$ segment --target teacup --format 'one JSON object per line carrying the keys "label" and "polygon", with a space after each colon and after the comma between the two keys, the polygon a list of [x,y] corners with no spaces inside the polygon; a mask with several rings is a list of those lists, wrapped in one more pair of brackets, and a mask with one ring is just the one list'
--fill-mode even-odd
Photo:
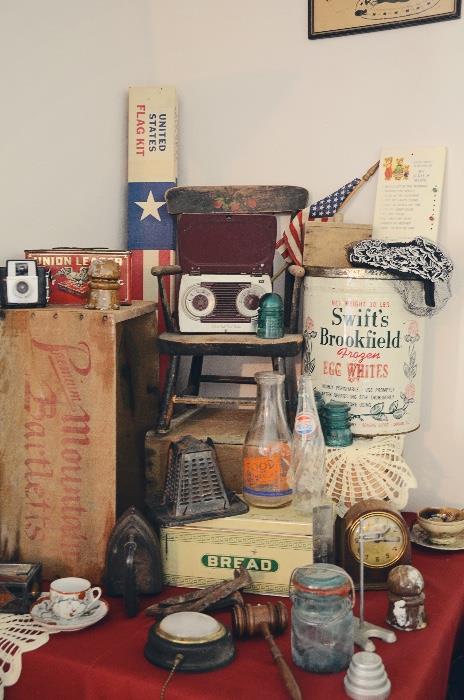
{"label": "teacup", "polygon": [[457,536],[464,532],[464,511],[456,508],[448,507],[437,508],[427,507],[418,512],[417,517],[417,521],[420,526],[426,533],[428,538],[433,544],[444,545],[454,544]]}
{"label": "teacup", "polygon": [[67,577],[54,580],[50,585],[49,600],[49,605],[50,609],[56,617],[65,620],[73,619],[82,615],[90,610],[100,598],[102,591],[100,587],[91,587],[90,581],[77,577]]}

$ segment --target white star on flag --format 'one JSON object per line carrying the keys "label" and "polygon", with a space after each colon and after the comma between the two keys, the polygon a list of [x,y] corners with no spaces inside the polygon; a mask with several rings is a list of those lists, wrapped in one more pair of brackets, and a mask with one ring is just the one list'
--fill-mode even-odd
{"label": "white star on flag", "polygon": [[166,202],[159,202],[155,201],[152,191],[150,190],[146,202],[134,202],[143,209],[143,212],[140,221],[144,220],[146,218],[151,215],[152,216],[159,221],[161,221],[161,218],[159,212],[160,207],[166,204]]}

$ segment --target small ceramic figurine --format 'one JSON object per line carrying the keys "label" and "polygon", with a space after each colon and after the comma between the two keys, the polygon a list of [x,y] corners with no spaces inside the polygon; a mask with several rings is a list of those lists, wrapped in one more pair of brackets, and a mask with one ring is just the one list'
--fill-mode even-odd
{"label": "small ceramic figurine", "polygon": [[424,604],[425,596],[423,592],[424,582],[422,575],[417,569],[410,565],[398,565],[390,571],[387,582],[389,603],[387,617],[387,622],[397,629],[408,631],[423,629],[427,626],[427,622]]}
{"label": "small ceramic figurine", "polygon": [[118,291],[120,287],[120,282],[119,278],[120,272],[120,267],[117,261],[98,258],[92,261],[88,270],[90,294],[88,302],[85,307],[89,309],[107,310],[119,309],[119,302]]}

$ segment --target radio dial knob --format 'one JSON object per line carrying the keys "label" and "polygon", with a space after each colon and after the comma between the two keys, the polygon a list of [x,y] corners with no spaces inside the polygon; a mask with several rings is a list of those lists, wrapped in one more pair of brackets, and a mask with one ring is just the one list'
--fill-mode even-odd
{"label": "radio dial knob", "polygon": [[197,311],[203,311],[207,308],[208,304],[208,299],[205,295],[201,294],[199,294],[193,298],[192,303],[193,308]]}
{"label": "radio dial knob", "polygon": [[192,316],[196,318],[200,318],[210,315],[213,311],[216,304],[216,300],[213,292],[209,288],[199,285],[195,285],[186,292],[184,299],[184,305],[187,312]]}
{"label": "radio dial knob", "polygon": [[252,294],[249,294],[245,297],[244,304],[247,309],[251,311],[255,311],[258,309],[259,305],[259,298],[256,294],[250,293]]}
{"label": "radio dial knob", "polygon": [[243,316],[251,318],[257,316],[260,299],[264,292],[262,288],[256,285],[252,285],[249,287],[241,290],[236,299],[236,304],[238,312]]}

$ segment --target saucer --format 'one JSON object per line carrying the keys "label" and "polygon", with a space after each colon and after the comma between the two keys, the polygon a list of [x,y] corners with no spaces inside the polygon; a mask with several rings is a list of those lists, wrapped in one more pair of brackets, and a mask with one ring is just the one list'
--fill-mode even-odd
{"label": "saucer", "polygon": [[436,544],[431,542],[428,538],[428,534],[422,529],[418,523],[414,523],[410,532],[411,542],[426,547],[442,551],[455,551],[464,550],[464,533],[457,534],[454,542],[447,544]]}
{"label": "saucer", "polygon": [[109,608],[108,603],[100,598],[89,611],[75,618],[65,620],[57,617],[49,608],[49,595],[42,595],[31,608],[30,613],[34,620],[41,623],[44,628],[50,633],[59,632],[70,632],[80,630],[94,624],[107,615]]}

